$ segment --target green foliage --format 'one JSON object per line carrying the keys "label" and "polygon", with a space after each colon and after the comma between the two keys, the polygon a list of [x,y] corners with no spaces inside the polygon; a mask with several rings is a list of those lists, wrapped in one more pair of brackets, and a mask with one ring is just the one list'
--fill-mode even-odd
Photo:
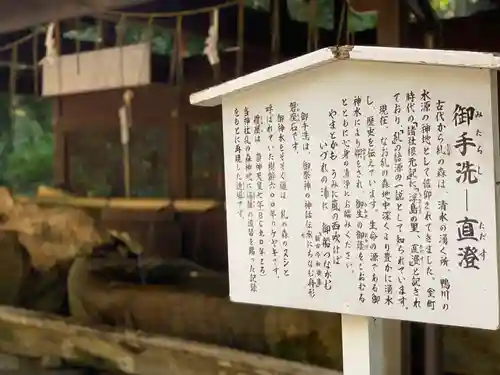
{"label": "green foliage", "polygon": [[256,10],[269,11],[270,9],[270,0],[244,0],[245,6]]}
{"label": "green foliage", "polygon": [[[51,125],[51,104],[33,97],[16,97],[14,101],[6,94],[2,94],[0,100],[0,184],[4,184],[12,188],[16,193],[27,194],[34,193],[39,184],[52,184],[53,139]],[[11,105],[14,107],[12,120],[10,113]],[[15,105],[10,103],[15,102]]]}
{"label": "green foliage", "polygon": [[26,194],[30,194],[35,192],[38,185],[43,184],[49,185],[52,183],[53,139],[52,134],[46,133],[39,137],[31,139],[16,146],[13,151],[7,158],[7,169],[4,175],[4,178],[8,185],[18,193]]}
{"label": "green foliage", "polygon": [[434,9],[439,10],[441,11],[446,10],[450,7],[452,1],[448,0],[432,0],[431,3]]}
{"label": "green foliage", "polygon": [[224,171],[222,133],[222,123],[220,122],[202,124],[190,127],[189,131],[190,143],[193,151],[190,156],[192,185],[191,191],[193,198],[219,198],[223,192],[217,184],[217,176],[223,175]]}
{"label": "green foliage", "polygon": [[448,18],[446,17],[450,12],[452,13],[455,6],[455,0],[432,0],[430,1],[431,5],[439,16],[441,18]]}
{"label": "green foliage", "polygon": [[488,0],[431,0],[431,4],[440,18],[445,19],[457,17],[466,17],[471,15],[477,12],[484,11],[491,9],[498,8],[498,6],[494,1]]}
{"label": "green foliage", "polygon": [[[349,7],[347,16],[348,28],[350,32],[358,32],[374,28],[376,27],[377,17],[377,12],[358,12],[351,7]],[[317,0],[317,9],[314,21],[317,26],[331,31],[333,27],[333,2],[330,0]],[[310,10],[309,3],[302,0],[287,0],[288,9],[292,19],[302,22],[309,22],[310,18]]]}

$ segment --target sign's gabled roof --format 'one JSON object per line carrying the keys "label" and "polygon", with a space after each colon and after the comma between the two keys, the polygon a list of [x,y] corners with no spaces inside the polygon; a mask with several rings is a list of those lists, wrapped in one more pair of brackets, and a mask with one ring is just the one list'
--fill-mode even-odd
{"label": "sign's gabled roof", "polygon": [[220,105],[223,96],[247,89],[254,85],[273,79],[282,77],[339,60],[349,60],[427,65],[446,66],[496,70],[500,69],[500,55],[492,53],[426,49],[421,49],[363,46],[344,46],[338,47],[325,48],[269,67],[190,95],[190,104],[204,106],[213,106]]}

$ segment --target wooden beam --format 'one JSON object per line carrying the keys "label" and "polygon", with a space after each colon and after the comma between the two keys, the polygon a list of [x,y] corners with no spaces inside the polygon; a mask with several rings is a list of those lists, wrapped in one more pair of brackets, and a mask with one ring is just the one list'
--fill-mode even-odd
{"label": "wooden beam", "polygon": [[[36,48],[36,52],[34,51],[33,38],[18,45],[18,63],[31,66],[35,64],[36,56],[38,56],[38,60],[40,60],[44,57],[46,52],[45,43],[45,34],[39,34],[37,37]],[[66,54],[75,53],[77,49],[77,45],[74,40],[64,39],[60,43],[61,53]],[[5,50],[0,50],[0,62],[11,62],[11,49],[7,49]],[[14,40],[20,39],[23,35],[16,33],[19,37],[14,39],[13,37],[0,36],[0,48],[7,45]],[[80,52],[90,51],[95,49],[95,44],[92,42],[86,42],[82,41],[80,44]]]}
{"label": "wooden beam", "polygon": [[0,306],[0,351],[9,354],[33,357],[57,357],[105,369],[118,370],[130,374],[152,375],[177,374],[217,375],[221,374],[232,375],[244,374],[253,375],[340,375],[340,372],[250,353],[242,352],[221,347],[156,335],[147,335],[143,333],[119,330],[104,327],[97,329],[75,324],[72,320],[5,306]]}
{"label": "wooden beam", "polygon": [[18,30],[44,23],[100,12],[111,9],[118,8],[122,8],[147,2],[152,0],[66,0],[62,1],[58,0],[5,0],[0,2],[0,33]]}

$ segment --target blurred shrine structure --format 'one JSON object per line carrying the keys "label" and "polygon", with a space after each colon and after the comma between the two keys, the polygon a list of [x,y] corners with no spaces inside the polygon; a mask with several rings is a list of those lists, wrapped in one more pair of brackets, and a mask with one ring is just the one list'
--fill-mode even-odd
{"label": "blurred shrine structure", "polygon": [[[78,195],[109,197],[146,197],[176,201],[179,209],[178,222],[166,225],[175,227],[176,238],[182,233],[179,249],[170,249],[164,256],[185,256],[221,271],[227,271],[226,253],[221,115],[219,108],[202,108],[189,105],[188,98],[190,93],[326,46],[345,43],[399,45],[402,8],[389,1],[367,2],[319,1],[295,1],[295,8],[286,0],[238,0],[143,1],[121,0],[125,6],[116,11],[107,9],[120,7],[119,0],[108,0],[109,5],[83,10],[66,6],[40,10],[39,20],[45,25],[2,35],[0,57],[4,62],[2,83],[4,90],[18,94],[34,92],[53,101],[54,183],[68,187]],[[106,219],[124,228],[135,228],[144,239],[154,221],[162,229],[155,231],[156,238],[149,236],[149,248],[159,248],[169,235],[160,235],[167,230],[159,213],[149,211],[134,218],[107,210]],[[411,6],[419,27],[424,26],[426,31],[435,29],[432,10],[426,1],[417,1]],[[132,115],[126,148],[121,144],[119,111],[121,107],[127,107]],[[7,19],[5,28],[18,29],[35,19],[24,19],[21,11],[14,6],[14,17]],[[128,103],[123,102],[126,89],[129,93]],[[389,22],[377,22],[377,17]]]}
{"label": "blurred shrine structure", "polygon": [[[264,1],[254,9],[243,0],[223,1],[147,1],[135,6],[80,15],[76,18],[66,18],[68,8],[60,10],[64,19],[50,22],[50,10],[40,15],[44,26],[3,35],[4,89],[13,94],[34,93],[52,100],[54,140],[54,184],[71,188],[79,196],[154,198],[174,202],[179,214],[175,223],[165,223],[162,214],[147,209],[142,215],[125,215],[106,210],[105,218],[113,225],[135,231],[142,238],[148,238],[148,249],[163,248],[161,244],[175,237],[168,251],[161,250],[163,256],[172,257],[183,256],[220,271],[227,271],[225,227],[221,115],[219,108],[201,108],[189,106],[188,99],[190,93],[268,66],[347,38],[345,25],[340,33],[333,29],[333,23],[342,24],[339,18],[355,11],[345,3],[334,2],[328,12],[332,19],[330,30],[323,30],[314,23],[291,19],[286,0]],[[126,106],[132,115],[125,156],[121,138],[119,109]],[[374,36],[369,31],[360,33],[359,39],[370,45]],[[301,6],[310,14],[315,9],[315,1]],[[128,89],[128,103],[124,103],[124,93]],[[152,225],[161,228],[150,235]]]}
{"label": "blurred shrine structure", "polygon": [[[35,94],[51,100],[54,141],[53,169],[55,186],[63,186],[72,193],[89,199],[119,197],[135,202],[133,210],[104,208],[101,216],[107,225],[136,234],[149,252],[167,259],[186,258],[222,274],[227,273],[227,256],[221,109],[191,106],[188,99],[191,93],[326,46],[346,44],[376,45],[500,52],[500,42],[494,37],[500,29],[500,0],[476,1],[474,13],[457,17],[439,13],[429,0],[337,0],[170,0],[92,0],[83,6],[76,0],[66,0],[63,7],[56,1],[29,0],[32,11],[27,12],[11,0],[0,3],[0,89],[11,94]],[[460,345],[470,340],[457,329],[449,329],[445,343],[445,369],[465,375],[478,374],[475,362],[454,361],[463,353],[490,361],[491,366],[481,367],[481,375],[494,374],[500,363],[494,349],[470,349]],[[338,368],[341,356],[329,353],[328,361],[315,352],[316,346],[307,342],[312,351],[293,359],[311,360],[317,365]],[[322,327],[330,318],[312,312],[306,327]],[[231,339],[211,342],[222,345],[234,340],[244,350],[252,348],[232,337],[238,332],[230,332]],[[274,318],[294,321],[298,318],[275,312]],[[175,208],[175,216],[161,209],[168,206]],[[258,315],[253,309],[246,317]],[[259,345],[255,351],[265,351]]]}

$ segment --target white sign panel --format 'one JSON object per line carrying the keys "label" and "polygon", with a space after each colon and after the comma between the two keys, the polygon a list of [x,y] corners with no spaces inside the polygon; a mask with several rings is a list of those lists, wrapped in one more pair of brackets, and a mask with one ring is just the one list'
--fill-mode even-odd
{"label": "white sign panel", "polygon": [[282,78],[271,80],[223,97],[224,141],[231,297],[232,301],[404,320],[492,329],[499,327],[496,197],[494,160],[497,153],[496,85],[489,70],[450,67],[354,61],[339,61]]}

